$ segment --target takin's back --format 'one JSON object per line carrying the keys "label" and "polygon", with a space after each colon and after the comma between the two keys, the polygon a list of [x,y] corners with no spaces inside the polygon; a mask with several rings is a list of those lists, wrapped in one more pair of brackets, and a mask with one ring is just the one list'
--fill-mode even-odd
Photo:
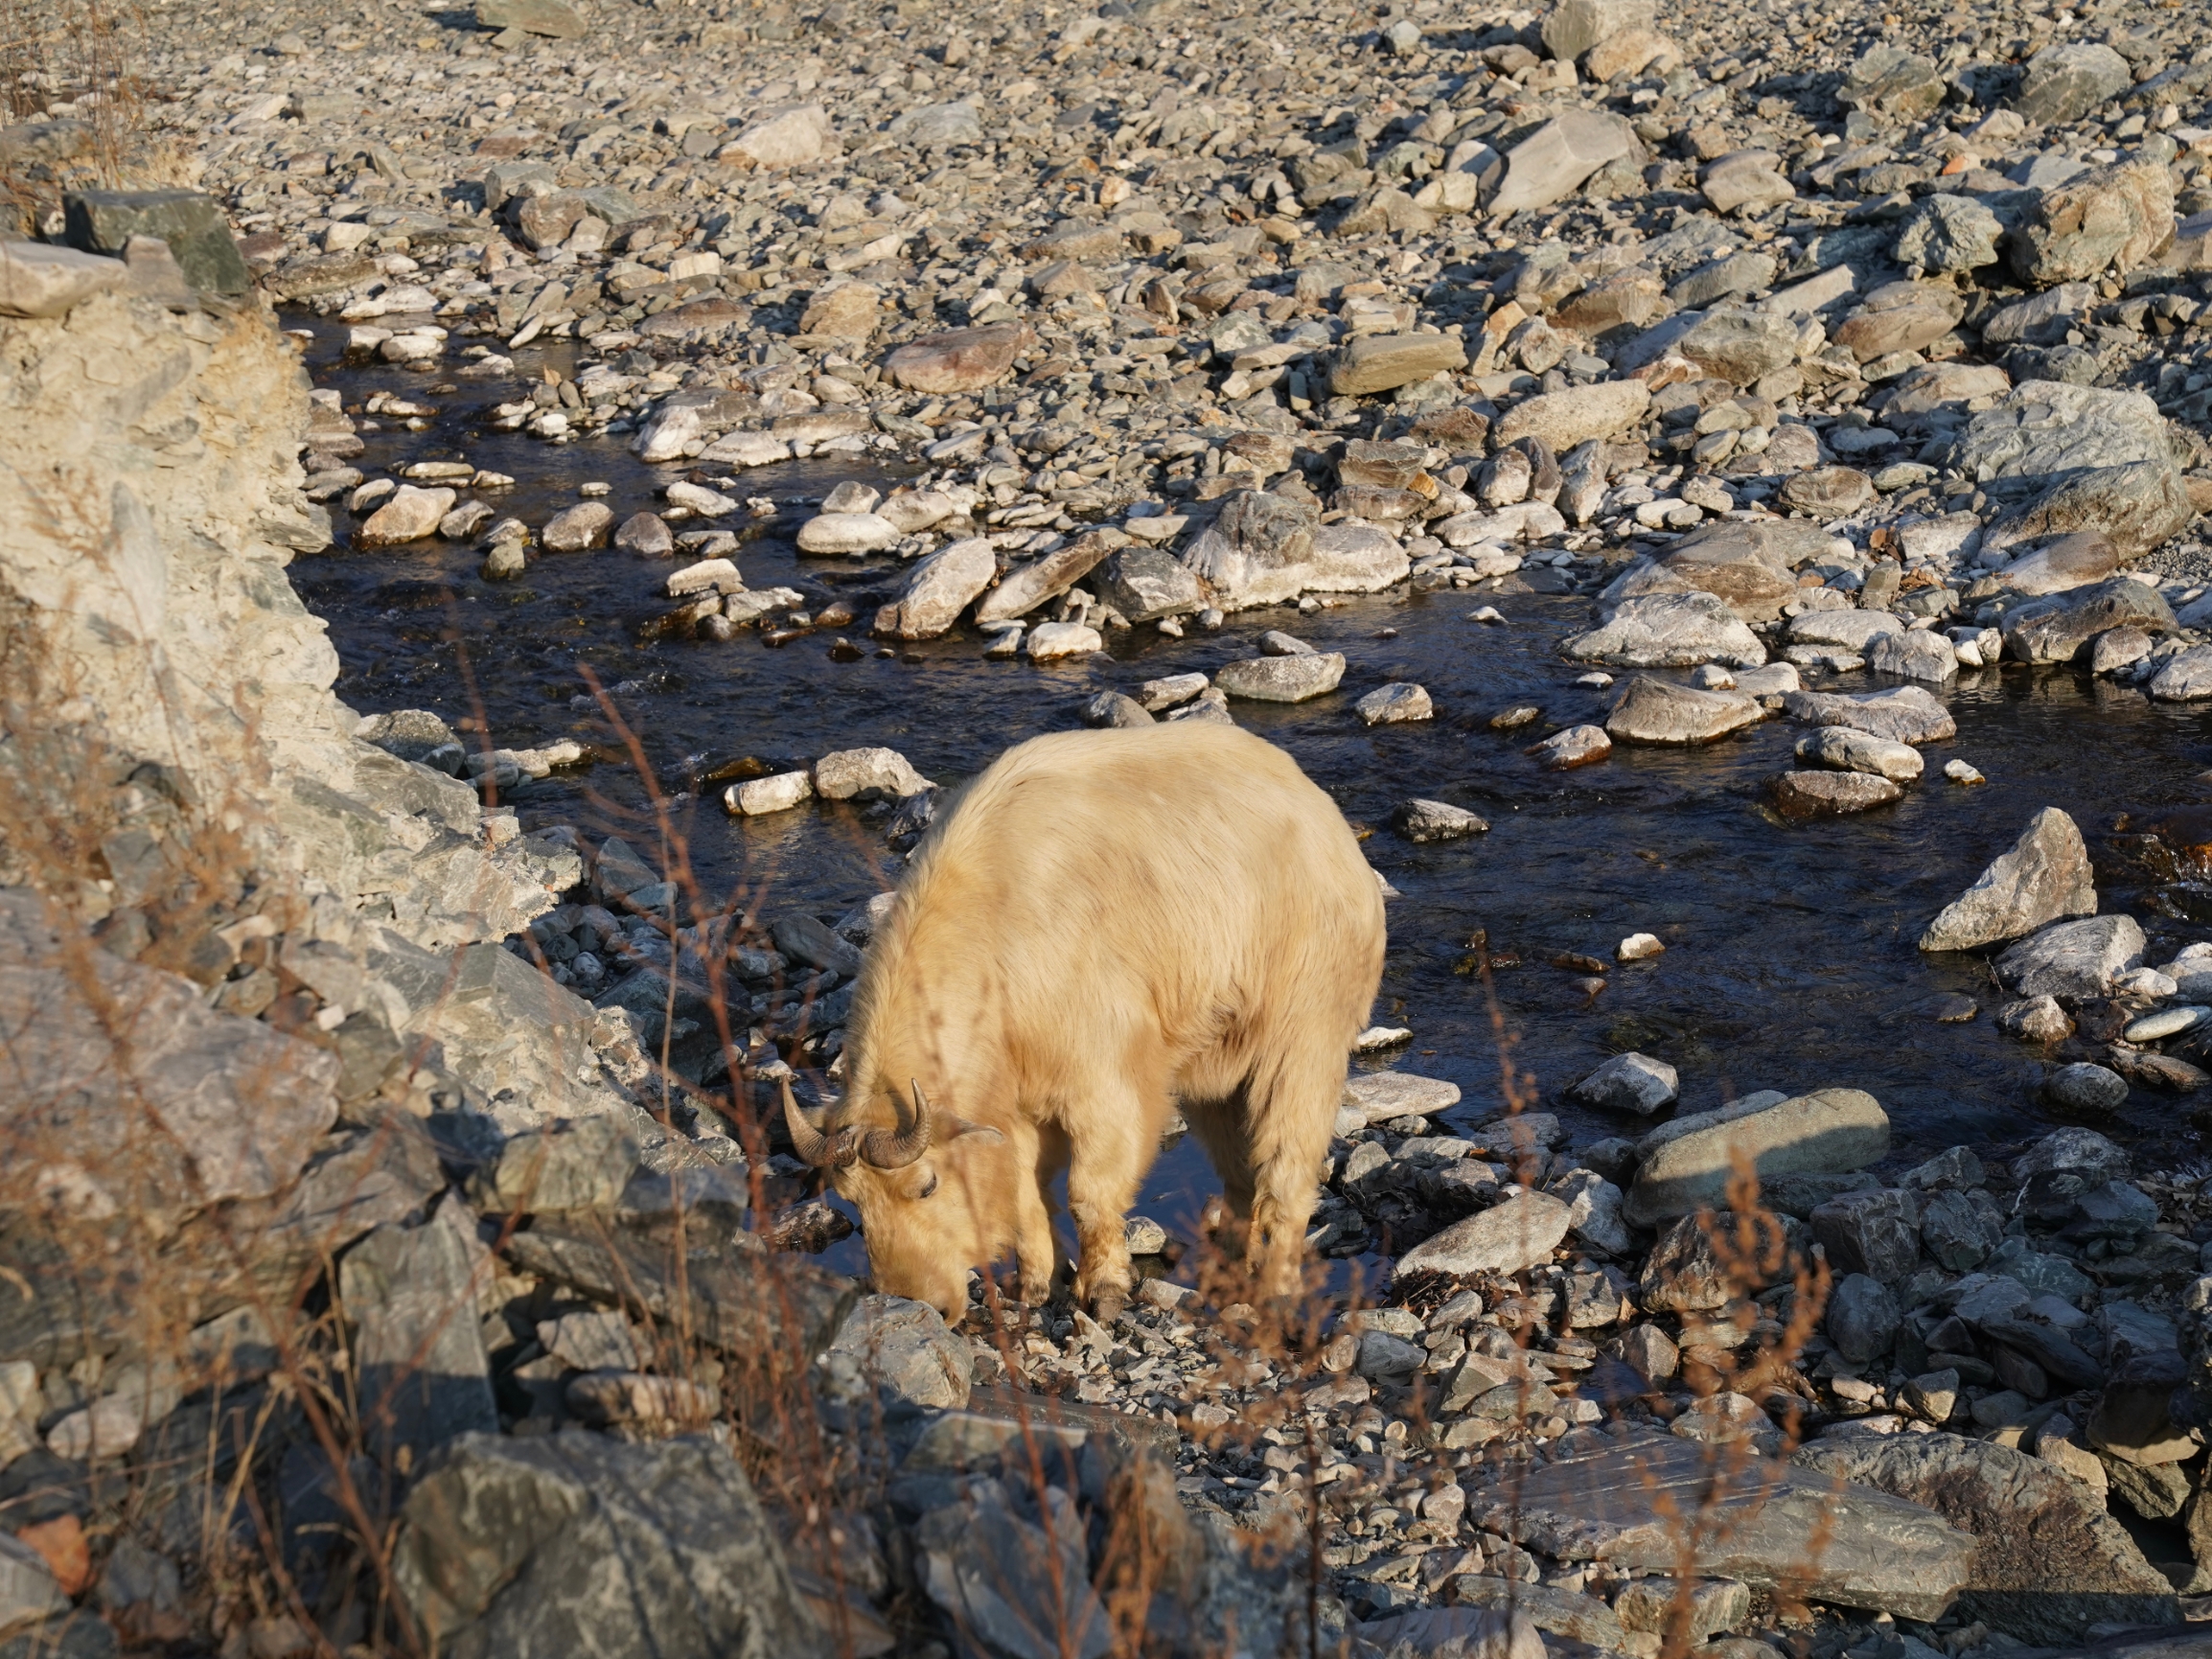
{"label": "takin's back", "polygon": [[999,1092],[975,1071],[1017,1067],[1036,1045],[1073,1046],[1109,1067],[1154,1030],[1176,1056],[1198,1053],[1258,1017],[1339,1025],[1346,1048],[1365,1021],[1380,969],[1385,923],[1378,884],[1336,805],[1280,749],[1238,728],[1195,721],[1038,737],[1011,749],[962,792],[917,850],[891,914],[872,943],[852,1023],[860,1055],[901,1073],[880,1081],[898,1088],[924,1052],[936,1060],[924,1071],[960,1079],[976,1107]]}

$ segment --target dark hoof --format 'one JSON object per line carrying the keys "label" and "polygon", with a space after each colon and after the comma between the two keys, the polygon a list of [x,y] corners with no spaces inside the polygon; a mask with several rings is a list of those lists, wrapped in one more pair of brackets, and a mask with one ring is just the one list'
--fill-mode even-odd
{"label": "dark hoof", "polygon": [[1101,1325],[1111,1325],[1124,1312],[1128,1302],[1127,1292],[1118,1288],[1108,1288],[1098,1292],[1092,1298],[1091,1317]]}

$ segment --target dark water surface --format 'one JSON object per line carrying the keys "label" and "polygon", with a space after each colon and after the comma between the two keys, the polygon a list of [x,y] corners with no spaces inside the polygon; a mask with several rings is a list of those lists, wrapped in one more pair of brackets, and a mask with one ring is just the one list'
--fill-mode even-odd
{"label": "dark water surface", "polygon": [[[1256,655],[1256,635],[1278,627],[1349,659],[1341,690],[1302,706],[1235,703],[1237,721],[1285,748],[1363,830],[1370,860],[1398,889],[1377,1020],[1416,1033],[1387,1063],[1457,1081],[1474,1117],[1502,1103],[1500,1045],[1581,1140],[1635,1126],[1558,1103],[1555,1095],[1611,1053],[1634,1048],[1680,1069],[1683,1110],[1701,1110],[1754,1089],[1865,1088],[1891,1113],[1901,1161],[1962,1141],[1983,1148],[2017,1141],[2054,1123],[2033,1095],[2033,1052],[1997,1034],[1989,1017],[2004,999],[1979,957],[1922,957],[1915,936],[2047,804],[2074,815],[2096,856],[2103,909],[2132,910],[2151,934],[2150,963],[2212,932],[2212,901],[2153,872],[2114,821],[2128,811],[2207,797],[2195,779],[2212,761],[2208,717],[2060,669],[1980,671],[1947,693],[1959,736],[1925,749],[1927,774],[1897,806],[1843,820],[1786,826],[1762,802],[1805,728],[1778,721],[1694,751],[1619,748],[1609,762],[1564,775],[1540,772],[1521,749],[1559,726],[1602,721],[1614,693],[1578,686],[1555,646],[1591,614],[1587,598],[1441,592],[1356,599],[1307,617],[1280,606],[1237,615],[1219,634],[1170,641],[1147,627],[1109,636],[1109,657],[1048,666],[983,660],[974,634],[875,657],[864,625],[904,575],[895,560],[800,560],[789,541],[808,510],[787,504],[772,532],[735,555],[749,588],[786,586],[855,606],[855,623],[772,649],[750,631],[732,643],[634,643],[635,622],[657,611],[668,564],[613,551],[538,557],[518,583],[481,583],[473,552],[446,543],[301,558],[291,575],[342,657],[338,694],[362,712],[425,706],[454,722],[480,715],[498,747],[615,740],[586,689],[587,668],[605,685],[671,795],[703,770],[747,757],[802,763],[831,749],[887,744],[940,783],[957,782],[1025,737],[1069,727],[1091,693]],[[774,904],[835,913],[895,882],[897,861],[862,813],[821,805],[753,820],[726,818],[715,785],[677,810],[696,874],[708,893],[767,884]],[[514,382],[490,382],[440,400],[453,414],[430,431],[367,433],[363,472],[454,456],[518,478],[492,503],[537,525],[598,479],[618,518],[657,504],[656,488],[684,473],[640,466],[617,439],[553,446],[521,436],[471,436],[466,412],[514,396]],[[608,762],[537,784],[516,801],[525,823],[565,820],[630,834],[650,857],[654,839],[620,818],[643,798],[636,773]],[[1471,841],[1416,848],[1387,827],[1394,807],[1417,795],[1475,809],[1493,828]],[[311,320],[316,382],[343,387],[349,406],[380,388],[422,398],[428,376],[335,365],[342,330]],[[745,472],[731,493],[793,503],[875,468],[842,457]],[[1188,1142],[1156,1167],[1141,1203],[1169,1226],[1195,1214],[1212,1179]],[[1425,684],[1439,719],[1368,730],[1351,710],[1357,697],[1391,679]],[[1614,970],[1594,998],[1552,959],[1565,952],[1603,957],[1636,931],[1666,941],[1663,956]],[[2109,1132],[2176,1150],[2183,1106],[2139,1090]],[[1947,992],[1981,1003],[1971,1023],[1936,1024],[1925,1004]],[[1543,721],[1509,734],[1487,729],[1490,716],[1518,702],[1540,705]],[[1466,970],[1478,930],[1494,956],[1520,958],[1486,983]],[[1885,682],[1865,673],[1808,679],[1812,689],[1864,690]],[[1989,782],[1964,789],[1940,775],[1949,758],[1968,759]],[[1483,602],[1506,613],[1502,626],[1465,619]],[[857,661],[832,658],[840,637],[862,649]]]}

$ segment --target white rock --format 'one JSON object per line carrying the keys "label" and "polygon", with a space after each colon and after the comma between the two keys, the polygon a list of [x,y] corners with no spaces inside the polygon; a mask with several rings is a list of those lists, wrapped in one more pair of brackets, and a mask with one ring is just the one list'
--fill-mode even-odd
{"label": "white rock", "polygon": [[827,513],[817,516],[800,528],[795,541],[800,552],[821,555],[838,555],[881,550],[899,539],[900,533],[890,521],[876,513]]}
{"label": "white rock", "polygon": [[1038,625],[1028,633],[1025,643],[1026,655],[1035,662],[1101,651],[1105,642],[1098,631],[1084,624],[1072,622],[1050,622]]}
{"label": "white rock", "polygon": [[806,772],[793,772],[746,781],[726,789],[724,797],[726,808],[733,816],[757,816],[790,809],[805,803],[814,794],[812,779]]}

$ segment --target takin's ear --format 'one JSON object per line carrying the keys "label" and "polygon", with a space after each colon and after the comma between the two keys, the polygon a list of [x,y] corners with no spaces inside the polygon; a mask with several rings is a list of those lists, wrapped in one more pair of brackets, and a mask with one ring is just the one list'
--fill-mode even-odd
{"label": "takin's ear", "polygon": [[967,1137],[986,1137],[995,1141],[1003,1141],[1005,1138],[1000,1129],[951,1116],[949,1122],[943,1123],[937,1132],[936,1138],[940,1143]]}

